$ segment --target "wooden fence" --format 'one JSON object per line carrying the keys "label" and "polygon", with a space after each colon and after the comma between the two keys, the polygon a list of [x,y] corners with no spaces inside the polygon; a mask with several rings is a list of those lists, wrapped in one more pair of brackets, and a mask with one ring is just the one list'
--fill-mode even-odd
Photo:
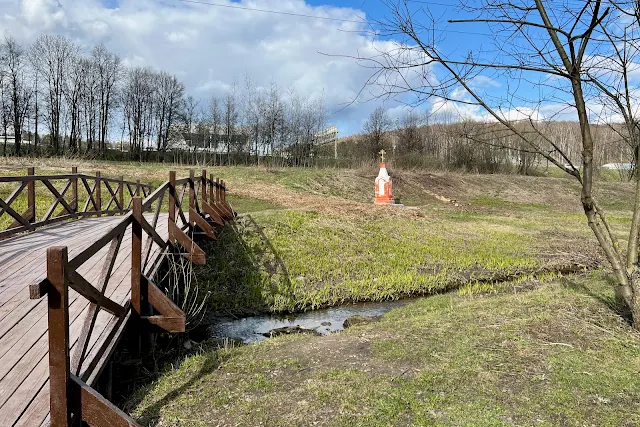
{"label": "wooden fence", "polygon": [[[95,216],[124,214],[131,209],[133,197],[142,195],[144,197],[153,189],[150,185],[124,180],[124,177],[116,178],[102,177],[99,171],[95,176],[77,173],[77,168],[73,167],[71,174],[53,175],[35,175],[35,168],[29,168],[26,176],[0,176],[0,184],[10,185],[16,184],[6,199],[0,198],[0,222],[6,214],[13,221],[0,230],[0,240],[25,231],[32,231],[40,227],[67,220]],[[24,201],[26,191],[26,208],[22,213],[18,212],[19,208],[12,206]],[[38,216],[39,202],[45,206],[47,211]],[[38,187],[44,190],[38,193],[36,189],[36,183],[41,183]],[[128,195],[125,199],[125,189]],[[82,206],[80,200],[85,200]]]}
{"label": "wooden fence", "polygon": [[[170,172],[168,180],[143,199],[132,193],[130,211],[109,231],[80,253],[69,259],[67,247],[52,247],[47,249],[47,278],[29,287],[30,299],[37,299],[47,295],[48,303],[49,366],[50,384],[50,421],[52,426],[66,426],[81,421],[93,426],[133,426],[135,422],[92,388],[113,351],[126,325],[135,334],[141,335],[150,331],[184,332],[185,328],[185,315],[179,307],[165,295],[151,279],[167,256],[184,256],[197,264],[205,264],[205,254],[196,242],[200,238],[215,239],[216,228],[235,218],[235,213],[226,200],[226,188],[224,182],[207,175],[205,170],[197,178],[193,170],[188,178],[176,179],[176,172]],[[125,305],[105,297],[105,291],[125,233],[131,233],[130,298]],[[89,310],[73,355],[70,355],[69,324],[69,287],[91,302]],[[107,311],[112,317],[107,336],[98,350],[87,359],[87,348],[99,310]],[[108,245],[108,249],[97,283],[93,284],[79,274],[76,269]],[[70,179],[72,189],[76,180],[82,181],[91,199],[92,192],[86,181],[107,182],[104,178],[74,174],[63,177],[23,177],[18,191],[34,180]],[[119,179],[117,191],[110,191],[112,202],[122,211],[125,207],[119,195],[124,187],[131,184]],[[160,214],[166,206],[168,210],[167,220],[168,236],[166,240],[158,234]],[[88,200],[83,213],[106,214],[111,212],[108,206],[103,210],[99,203],[91,204],[94,210],[87,210]],[[163,255],[154,259],[149,256],[153,242],[160,246]],[[72,204],[61,204],[70,213],[55,218],[71,218],[77,211]],[[59,202],[63,199],[64,193],[53,194]],[[188,209],[183,207],[184,197],[188,197]],[[44,221],[27,223],[34,227]],[[6,207],[6,212],[15,217]],[[138,185],[136,189],[146,188]]]}

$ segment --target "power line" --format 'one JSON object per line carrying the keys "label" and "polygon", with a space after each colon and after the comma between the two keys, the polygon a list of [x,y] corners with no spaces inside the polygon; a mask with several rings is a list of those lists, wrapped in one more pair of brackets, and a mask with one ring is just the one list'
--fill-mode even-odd
{"label": "power line", "polygon": [[[224,8],[266,13],[281,15],[323,20],[330,21],[345,22],[361,24],[367,24],[371,26],[375,25],[375,22],[370,22],[358,16],[361,20],[353,20],[338,18],[325,17],[316,15],[312,15],[290,12],[248,7],[244,6],[224,4],[207,2],[199,0],[177,0],[184,3],[189,3]],[[450,33],[466,35],[474,35],[491,37],[496,35],[494,34],[449,29],[439,28],[435,30],[442,33]],[[418,0],[409,0],[414,3],[428,4],[436,6],[454,7],[456,4],[446,4],[432,1]],[[532,39],[546,41],[546,38],[529,37]],[[551,1],[576,1],[574,0],[548,0]],[[367,0],[364,0],[363,5]]]}
{"label": "power line", "polygon": [[346,22],[362,24],[368,22],[364,20],[353,20],[337,18],[326,17],[315,15],[310,15],[291,12],[279,11],[241,6],[206,2],[197,0],[177,0],[186,3],[198,4],[231,9],[235,9],[259,12],[283,15],[316,19],[331,21]]}

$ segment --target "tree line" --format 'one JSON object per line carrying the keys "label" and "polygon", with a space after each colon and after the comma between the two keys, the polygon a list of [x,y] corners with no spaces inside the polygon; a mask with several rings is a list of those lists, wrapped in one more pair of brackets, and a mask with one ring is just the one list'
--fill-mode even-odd
{"label": "tree line", "polygon": [[248,74],[236,79],[224,96],[214,96],[207,102],[202,102],[187,94],[184,83],[168,72],[140,66],[126,67],[119,56],[100,44],[85,52],[70,39],[60,35],[43,34],[30,45],[20,44],[12,35],[6,35],[0,46],[0,131],[3,155],[76,155],[98,157],[114,157],[141,160],[164,160],[167,153],[204,153],[221,163],[258,162],[266,157],[279,157],[285,164],[306,165],[314,154],[317,134],[326,126],[326,110],[323,97],[307,99],[291,89],[283,91],[274,82],[266,88],[255,85]]}
{"label": "tree line", "polygon": [[[368,165],[380,158],[379,152],[384,149],[391,167],[438,170],[454,170],[478,173],[505,173],[534,174],[546,169],[551,165],[543,154],[530,148],[518,135],[506,131],[499,122],[485,122],[464,118],[448,113],[431,114],[415,109],[409,111],[394,121],[383,107],[378,107],[370,115],[359,134],[340,139],[335,152],[333,147],[323,147],[322,155],[327,156],[336,154],[342,165],[357,166]],[[579,163],[581,157],[582,143],[579,123],[568,121],[536,121],[533,126],[528,119],[512,122],[524,134],[534,134],[534,126],[544,126],[548,136],[556,141],[558,146],[572,162]],[[594,150],[594,162],[600,166],[607,163],[633,164],[634,152],[620,136],[621,125],[593,125],[593,132],[599,143]],[[631,178],[630,171],[621,169],[621,178]]]}

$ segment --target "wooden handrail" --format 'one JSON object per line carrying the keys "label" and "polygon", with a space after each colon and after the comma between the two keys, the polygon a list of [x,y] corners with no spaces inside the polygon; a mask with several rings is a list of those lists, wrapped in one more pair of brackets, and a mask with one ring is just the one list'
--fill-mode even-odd
{"label": "wooden handrail", "polygon": [[[26,182],[48,180],[59,180],[77,178],[96,179],[96,176],[82,173],[72,173],[70,174],[42,175],[29,174],[25,175],[14,175],[0,176],[0,183],[17,182]],[[124,184],[135,185],[138,183],[135,181],[122,180],[118,178],[100,177],[100,180],[115,183],[123,182]],[[153,185],[141,183],[140,185],[149,189],[153,188]]]}
{"label": "wooden handrail", "polygon": [[[236,215],[226,201],[226,188],[224,183],[207,176],[205,170],[197,179],[192,171],[189,178],[175,179],[175,172],[171,172],[169,179],[144,199],[136,195],[131,200],[132,209],[110,230],[69,261],[67,247],[49,248],[47,252],[47,278],[40,283],[29,288],[32,300],[48,294],[49,326],[50,416],[52,425],[69,426],[74,421],[83,421],[91,425],[102,426],[111,425],[136,426],[135,421],[117,408],[92,388],[106,360],[114,349],[117,339],[126,327],[133,328],[133,332],[138,334],[157,329],[167,332],[184,332],[186,327],[186,314],[144,274],[151,244],[156,244],[164,251],[177,252],[199,265],[205,263],[205,254],[194,240],[198,235],[215,239],[214,225],[222,225]],[[124,234],[131,232],[131,291],[129,301],[122,305],[104,295]],[[69,314],[68,291],[70,287],[91,303],[71,364],[69,352]],[[112,314],[110,331],[92,358],[84,364],[87,348],[99,309]],[[109,244],[98,286],[92,284],[76,270]],[[69,211],[68,218],[94,214],[104,214],[99,186],[91,190],[85,181],[90,178],[98,182],[103,178],[97,177],[81,178],[91,200],[95,211],[77,212],[77,205],[65,202],[65,209]],[[157,229],[159,214],[167,193],[169,212],[167,216],[168,238],[166,242]],[[106,187],[111,196],[108,206],[113,202],[122,209],[125,180],[121,180],[117,189]],[[182,207],[182,202],[187,190],[189,199],[188,222]],[[150,210],[155,202],[155,216],[151,222],[143,214]],[[56,191],[53,196],[59,200],[64,196]],[[146,233],[147,250],[142,247]],[[180,226],[175,222],[179,217],[184,223]],[[178,194],[177,187],[182,187],[182,193]],[[136,183],[136,189],[144,188]],[[85,210],[90,206],[88,201]]]}
{"label": "wooden handrail", "polygon": [[144,211],[149,210],[154,202],[163,195],[165,191],[169,188],[169,181],[166,181],[143,200],[142,206]]}
{"label": "wooden handrail", "polygon": [[[120,178],[102,177],[98,171],[95,176],[77,172],[77,168],[73,166],[71,174],[45,175],[36,175],[34,168],[29,168],[27,174],[22,176],[0,176],[0,183],[15,183],[19,184],[6,199],[0,198],[0,218],[10,218],[11,223],[7,223],[4,230],[0,229],[0,239],[4,239],[26,231],[32,231],[38,228],[55,223],[91,216],[99,216],[125,214],[130,210],[132,198],[141,192],[145,195],[151,193],[153,186]],[[39,181],[44,187],[47,202],[54,199],[44,215],[37,217],[37,202],[36,185]],[[27,209],[18,213],[12,204],[24,196],[26,189]],[[82,208],[79,202],[78,197],[87,198]],[[129,201],[125,201],[125,188],[127,189]],[[56,183],[63,180],[62,186]]]}

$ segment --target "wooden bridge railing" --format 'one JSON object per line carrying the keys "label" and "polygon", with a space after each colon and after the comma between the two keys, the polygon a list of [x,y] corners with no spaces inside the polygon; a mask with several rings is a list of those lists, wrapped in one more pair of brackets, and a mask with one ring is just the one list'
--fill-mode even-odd
{"label": "wooden bridge railing", "polygon": [[[139,181],[126,181],[123,177],[117,178],[102,177],[99,171],[95,176],[78,173],[75,166],[71,174],[49,175],[35,175],[35,168],[29,168],[27,174],[22,176],[0,176],[0,187],[14,185],[5,199],[0,192],[0,224],[5,224],[0,229],[0,240],[25,231],[32,231],[39,227],[66,220],[94,216],[123,214],[130,210],[133,197],[142,195],[146,197],[152,187]],[[37,182],[38,186],[39,191],[35,191]],[[8,222],[4,220],[8,217]]]}
{"label": "wooden bridge railing", "polygon": [[[152,192],[144,199],[134,196],[132,200],[132,209],[112,229],[69,261],[67,247],[52,247],[47,249],[47,279],[30,287],[30,298],[35,299],[48,295],[50,399],[50,420],[52,426],[68,426],[79,419],[93,426],[137,426],[134,420],[117,408],[92,388],[114,349],[118,339],[127,323],[137,335],[156,330],[171,332],[185,332],[185,313],[158,288],[151,280],[164,258],[151,259],[150,255],[153,244],[158,245],[163,255],[171,253],[186,257],[196,264],[205,264],[205,254],[195,241],[199,236],[216,239],[215,226],[223,225],[236,215],[226,200],[226,189],[224,181],[215,180],[203,170],[201,177],[196,177],[193,170],[188,178],[176,179],[176,172],[170,172],[169,180]],[[131,233],[131,287],[129,299],[124,305],[109,298],[105,294],[115,261],[126,233]],[[70,356],[68,288],[74,290],[91,303],[73,354]],[[97,350],[87,359],[87,350],[99,310],[105,311],[112,315],[108,335]],[[91,283],[76,270],[101,250],[109,245],[96,285]],[[168,240],[163,239],[158,231],[158,224],[165,197],[168,198]],[[188,210],[183,209],[184,196],[188,194]],[[145,247],[143,233],[147,235]],[[153,212],[153,216],[144,214]]]}

